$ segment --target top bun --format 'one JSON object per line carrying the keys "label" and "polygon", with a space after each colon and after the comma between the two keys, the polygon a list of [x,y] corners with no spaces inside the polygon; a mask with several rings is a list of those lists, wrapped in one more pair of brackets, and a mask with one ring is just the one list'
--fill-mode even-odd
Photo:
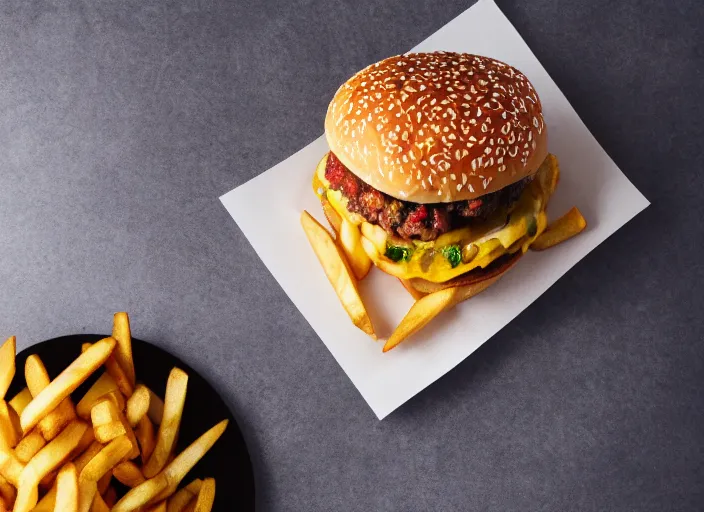
{"label": "top bun", "polygon": [[326,137],[332,151],[348,169],[372,187],[398,199],[420,203],[448,202],[472,199],[503,188],[534,173],[547,155],[547,135],[539,97],[529,81],[519,70],[491,58],[467,54],[439,52],[400,55],[383,60],[360,71],[340,87],[329,106],[325,122]]}

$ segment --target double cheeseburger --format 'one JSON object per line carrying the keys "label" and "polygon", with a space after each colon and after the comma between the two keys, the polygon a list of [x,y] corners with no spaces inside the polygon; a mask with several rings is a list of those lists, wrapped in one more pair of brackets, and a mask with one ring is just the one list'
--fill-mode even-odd
{"label": "double cheeseburger", "polygon": [[547,133],[539,97],[526,76],[511,66],[490,58],[466,54],[441,52],[409,54],[391,57],[363,69],[340,87],[326,111],[325,131],[330,150],[317,167],[312,186],[323,202],[330,204],[342,219],[359,229],[362,247],[372,262],[382,270],[402,280],[407,289],[423,294],[449,287],[494,280],[511,267],[546,227],[545,207],[557,179],[557,162],[547,151]]}

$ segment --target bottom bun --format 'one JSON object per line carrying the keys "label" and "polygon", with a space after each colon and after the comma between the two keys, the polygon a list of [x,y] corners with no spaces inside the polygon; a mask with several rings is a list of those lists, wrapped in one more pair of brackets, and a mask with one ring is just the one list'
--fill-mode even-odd
{"label": "bottom bun", "polygon": [[407,280],[403,283],[406,288],[411,287],[422,294],[426,294],[452,287],[465,286],[482,283],[485,281],[491,280],[487,287],[495,282],[500,277],[514,266],[523,254],[520,250],[512,254],[506,254],[500,257],[495,260],[485,268],[477,268],[443,283],[436,283],[419,278],[414,278]]}

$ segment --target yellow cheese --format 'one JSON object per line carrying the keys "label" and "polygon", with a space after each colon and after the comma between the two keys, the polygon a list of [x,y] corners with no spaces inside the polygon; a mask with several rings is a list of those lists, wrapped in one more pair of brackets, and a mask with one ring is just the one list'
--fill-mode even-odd
{"label": "yellow cheese", "polygon": [[[329,183],[324,177],[327,154],[318,165],[313,181],[313,187],[320,197],[324,192],[329,202],[341,216],[357,226],[361,224],[363,247],[374,263],[386,272],[402,279],[421,278],[434,282],[444,282],[479,267],[484,268],[497,258],[506,253],[525,252],[538,235],[545,229],[547,222],[544,210],[551,190],[540,186],[548,181],[543,174],[555,172],[552,165],[541,166],[538,175],[524,191],[510,213],[505,210],[498,212],[479,226],[460,228],[444,234],[430,242],[403,240],[388,234],[380,227],[367,223],[362,216],[347,210],[347,200],[340,192],[329,189]],[[441,248],[453,245],[465,246],[469,244],[477,245],[477,255],[469,262],[462,262],[453,268],[449,261],[442,255]],[[394,262],[385,256],[385,244],[406,247],[410,256],[407,261]],[[506,224],[507,213],[509,218]]]}

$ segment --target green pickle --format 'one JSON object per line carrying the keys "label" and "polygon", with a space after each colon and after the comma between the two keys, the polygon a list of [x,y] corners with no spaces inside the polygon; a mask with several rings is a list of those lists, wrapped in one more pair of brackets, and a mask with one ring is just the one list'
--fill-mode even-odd
{"label": "green pickle", "polygon": [[409,247],[394,245],[387,243],[385,255],[386,257],[395,262],[403,261],[407,262],[411,260],[412,251]]}
{"label": "green pickle", "polygon": [[441,253],[446,259],[450,264],[452,268],[454,268],[461,263],[462,259],[460,245],[449,245],[441,249]]}

